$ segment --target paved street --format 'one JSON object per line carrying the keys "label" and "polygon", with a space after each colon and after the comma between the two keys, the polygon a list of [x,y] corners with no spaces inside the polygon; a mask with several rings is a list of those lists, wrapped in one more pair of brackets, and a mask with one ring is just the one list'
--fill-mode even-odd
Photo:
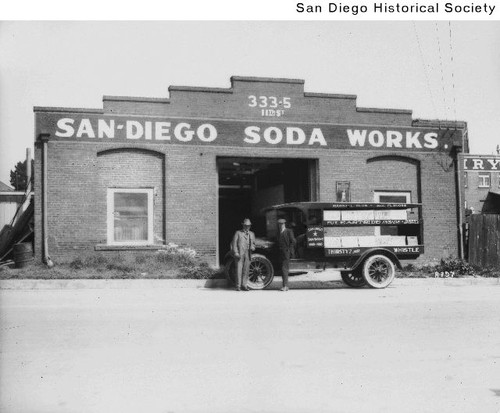
{"label": "paved street", "polygon": [[338,288],[328,289],[296,289],[289,292],[267,291],[236,292],[222,289],[183,288],[25,290],[0,290],[1,323],[0,411],[5,413],[72,412],[360,412],[500,412],[500,285],[451,286],[399,285],[395,284],[384,290]]}

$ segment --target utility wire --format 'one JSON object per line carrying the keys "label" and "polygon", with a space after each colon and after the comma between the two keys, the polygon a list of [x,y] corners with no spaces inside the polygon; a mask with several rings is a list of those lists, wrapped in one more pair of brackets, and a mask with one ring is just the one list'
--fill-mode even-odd
{"label": "utility wire", "polygon": [[438,48],[439,60],[440,64],[441,76],[442,89],[443,95],[443,105],[444,103],[445,112],[447,111],[446,94],[445,89],[444,76],[443,63],[442,54],[439,35],[439,29],[438,22],[436,22],[435,25],[436,29],[436,33]]}
{"label": "utility wire", "polygon": [[454,70],[454,55],[452,37],[452,32],[451,21],[448,21],[449,29],[449,44],[450,48],[451,70],[452,86],[453,94],[453,101],[454,119],[456,123],[457,121],[456,104],[456,93],[455,89]]}
{"label": "utility wire", "polygon": [[418,46],[420,56],[426,81],[427,87],[429,93],[432,106],[434,114],[438,119],[436,107],[433,94],[430,85],[429,77],[427,71],[423,54],[420,40],[416,26],[415,21],[413,21],[413,26]]}

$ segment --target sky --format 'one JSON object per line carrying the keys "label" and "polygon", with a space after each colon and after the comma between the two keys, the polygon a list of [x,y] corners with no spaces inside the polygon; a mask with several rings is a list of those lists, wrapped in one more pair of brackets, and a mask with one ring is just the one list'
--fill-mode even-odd
{"label": "sky", "polygon": [[102,95],[168,98],[168,86],[173,85],[229,88],[231,76],[254,76],[305,79],[305,92],[352,94],[357,95],[357,105],[363,107],[411,109],[415,118],[467,121],[471,154],[494,154],[500,142],[500,21],[202,21],[1,21],[0,26],[0,180],[9,184],[9,172],[17,162],[25,159],[27,148],[34,148],[34,106],[102,108]]}

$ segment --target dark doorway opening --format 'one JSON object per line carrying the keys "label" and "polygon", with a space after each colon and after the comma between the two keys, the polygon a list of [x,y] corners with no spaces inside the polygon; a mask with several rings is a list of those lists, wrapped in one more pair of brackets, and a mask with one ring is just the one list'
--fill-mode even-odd
{"label": "dark doorway opening", "polygon": [[231,239],[236,229],[241,228],[241,223],[244,218],[250,218],[252,222],[252,230],[259,236],[264,236],[266,229],[265,214],[261,211],[267,207],[288,202],[311,201],[317,200],[317,160],[310,159],[255,158],[241,157],[219,157],[217,161],[219,189],[219,255],[220,263],[228,250]]}

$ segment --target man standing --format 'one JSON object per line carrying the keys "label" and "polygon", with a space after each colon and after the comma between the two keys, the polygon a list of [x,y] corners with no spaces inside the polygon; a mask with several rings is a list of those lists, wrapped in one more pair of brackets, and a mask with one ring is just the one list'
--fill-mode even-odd
{"label": "man standing", "polygon": [[286,220],[282,218],[278,220],[279,228],[278,242],[280,254],[280,258],[282,266],[282,274],[283,286],[280,291],[289,291],[288,283],[289,265],[290,259],[294,257],[294,254],[296,242],[293,231],[290,229],[286,228]]}
{"label": "man standing", "polygon": [[239,291],[242,289],[248,292],[248,281],[251,256],[251,252],[255,250],[255,234],[250,230],[251,222],[247,217],[242,223],[242,229],[235,232],[231,244],[231,250],[235,259],[236,271],[236,290]]}

